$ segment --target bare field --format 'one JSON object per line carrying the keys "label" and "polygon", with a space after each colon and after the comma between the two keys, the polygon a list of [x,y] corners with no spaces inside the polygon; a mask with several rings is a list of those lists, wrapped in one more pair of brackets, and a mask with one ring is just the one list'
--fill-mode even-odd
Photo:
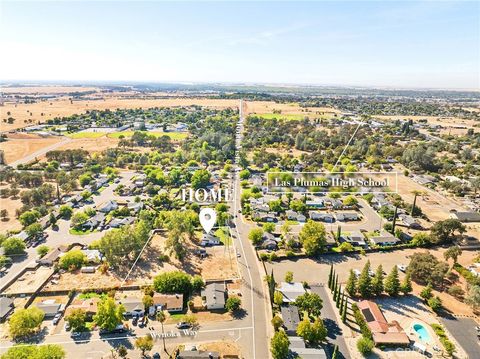
{"label": "bare field", "polygon": [[304,108],[295,103],[277,103],[270,101],[247,101],[246,104],[246,110],[247,114],[251,114],[255,113],[260,114],[265,114],[272,113],[280,110],[282,115],[303,115],[307,116],[324,115],[331,115],[342,112],[336,109],[327,107],[323,108],[314,108],[312,107]]}
{"label": "bare field", "polygon": [[440,125],[447,127],[453,127],[460,126],[468,128],[473,128],[478,122],[471,120],[459,118],[451,117],[426,116],[397,116],[399,115],[391,116],[382,116],[378,115],[372,117],[384,120],[411,119],[414,121],[418,121],[422,119],[426,119],[429,124]]}
{"label": "bare field", "polygon": [[[160,99],[142,98],[106,97],[99,97],[99,100],[88,100],[72,101],[66,97],[61,97],[55,100],[43,101],[31,104],[20,104],[6,103],[0,109],[0,131],[7,131],[31,125],[23,121],[33,120],[32,124],[44,122],[48,119],[56,117],[62,117],[84,113],[88,110],[99,110],[123,108],[124,109],[140,108],[163,107],[174,107],[196,105],[208,107],[219,108],[238,107],[239,101],[234,99],[181,98],[164,98]],[[13,124],[4,123],[3,118],[12,117],[16,120]]]}
{"label": "bare field", "polygon": [[73,140],[56,149],[58,150],[77,149],[81,149],[85,150],[89,152],[100,152],[106,150],[110,148],[115,148],[120,140],[118,139],[104,136],[97,138],[82,138],[74,139]]}
{"label": "bare field", "polygon": [[35,135],[23,134],[8,134],[8,140],[0,143],[0,150],[3,150],[5,154],[5,159],[7,164],[21,159],[47,146],[49,146],[62,141],[62,137],[43,137]]}
{"label": "bare field", "polygon": [[[2,228],[2,232],[10,230],[21,230],[22,226],[18,220],[15,215],[16,210],[22,208],[22,203],[19,198],[15,199],[7,198],[0,198],[0,209],[6,209],[8,213],[8,220],[1,220],[0,224]],[[9,186],[3,186],[0,188],[9,188]]]}

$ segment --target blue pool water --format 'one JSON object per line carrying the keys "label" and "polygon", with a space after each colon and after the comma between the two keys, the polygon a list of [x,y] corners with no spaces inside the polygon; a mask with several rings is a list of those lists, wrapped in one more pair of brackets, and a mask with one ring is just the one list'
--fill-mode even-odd
{"label": "blue pool water", "polygon": [[424,326],[420,324],[415,324],[413,327],[413,328],[419,336],[421,341],[426,342],[430,341],[430,336],[428,332]]}

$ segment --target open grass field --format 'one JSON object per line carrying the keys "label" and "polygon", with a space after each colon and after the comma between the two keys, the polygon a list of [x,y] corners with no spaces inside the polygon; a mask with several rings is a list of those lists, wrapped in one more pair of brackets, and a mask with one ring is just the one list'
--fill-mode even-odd
{"label": "open grass field", "polygon": [[43,148],[57,143],[62,141],[62,137],[41,137],[36,135],[24,134],[16,134],[12,135],[8,135],[8,140],[4,142],[0,142],[0,150],[3,150],[5,154],[5,159],[7,164],[16,161],[25,157]]}
{"label": "open grass field", "polygon": [[301,107],[296,103],[277,103],[270,101],[245,101],[246,107],[246,114],[262,114],[273,115],[273,113],[279,111],[282,113],[279,115],[300,115],[300,119],[306,116],[313,118],[331,118],[336,114],[340,114],[341,111],[337,110],[337,109],[325,107],[326,108],[314,108],[310,107],[306,108]]}
{"label": "open grass field", "polygon": [[[156,137],[167,136],[176,141],[184,139],[188,137],[188,133],[182,132],[172,132],[152,131],[141,131]],[[120,138],[120,136],[124,136],[126,138],[132,137],[135,131],[121,131],[119,132],[108,133],[106,137],[113,138]]]}
{"label": "open grass field", "polygon": [[65,135],[73,139],[90,138],[97,138],[105,136],[105,133],[101,132],[78,132],[69,134]]}

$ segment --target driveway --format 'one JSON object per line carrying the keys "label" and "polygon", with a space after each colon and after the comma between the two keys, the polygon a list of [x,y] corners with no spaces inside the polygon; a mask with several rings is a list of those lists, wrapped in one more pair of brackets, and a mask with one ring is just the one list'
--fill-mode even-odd
{"label": "driveway", "polygon": [[477,332],[475,328],[478,324],[474,320],[470,318],[458,318],[451,316],[446,317],[439,317],[440,321],[460,345],[468,355],[468,358],[478,358],[480,354],[480,342],[477,336]]}

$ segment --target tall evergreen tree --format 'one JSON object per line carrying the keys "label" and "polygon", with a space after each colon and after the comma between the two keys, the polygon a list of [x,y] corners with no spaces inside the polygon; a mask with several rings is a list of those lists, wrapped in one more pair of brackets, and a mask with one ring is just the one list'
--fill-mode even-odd
{"label": "tall evergreen tree", "polygon": [[406,295],[412,292],[413,288],[412,289],[412,284],[410,275],[407,271],[407,273],[402,282],[401,287],[400,289],[403,294]]}
{"label": "tall evergreen tree", "polygon": [[372,281],[372,293],[375,295],[381,295],[384,289],[383,280],[384,282],[383,268],[380,264],[377,268],[375,275]]}
{"label": "tall evergreen tree", "polygon": [[350,297],[354,297],[356,295],[357,289],[357,279],[355,274],[352,269],[350,272],[349,277],[346,284],[346,290]]}
{"label": "tall evergreen tree", "polygon": [[336,307],[339,308],[340,306],[341,299],[342,295],[342,288],[340,284],[339,289],[337,294],[336,303]]}
{"label": "tall evergreen tree", "polygon": [[345,297],[345,301],[343,306],[341,314],[342,322],[345,323],[346,321],[348,306],[348,299],[349,298]]}
{"label": "tall evergreen tree", "polygon": [[358,281],[358,291],[360,296],[364,298],[370,297],[372,293],[372,283],[371,278],[369,273],[370,271],[370,261],[367,261],[367,262],[363,268],[359,278]]}
{"label": "tall evergreen tree", "polygon": [[397,266],[395,265],[385,280],[385,285],[384,283],[385,291],[385,292],[391,296],[396,296],[399,294],[400,288],[400,283],[399,279]]}
{"label": "tall evergreen tree", "polygon": [[328,286],[330,290],[331,288],[332,281],[333,277],[333,264],[331,264],[330,269],[328,280]]}

